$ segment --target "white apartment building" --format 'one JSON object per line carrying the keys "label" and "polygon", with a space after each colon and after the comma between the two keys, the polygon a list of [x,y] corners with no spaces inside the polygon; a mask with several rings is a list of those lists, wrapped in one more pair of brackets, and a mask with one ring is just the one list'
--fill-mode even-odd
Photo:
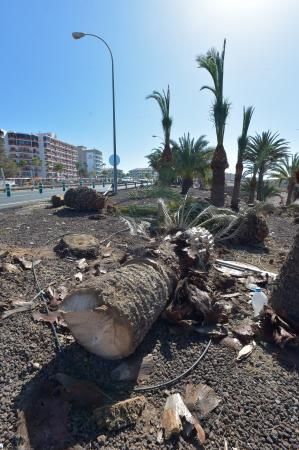
{"label": "white apartment building", "polygon": [[79,162],[82,167],[85,167],[87,172],[89,176],[99,177],[101,174],[101,172],[103,164],[103,156],[102,151],[99,150],[94,148],[92,149],[87,149],[87,148],[83,146],[79,146],[78,148]]}
{"label": "white apartment building", "polygon": [[148,167],[146,168],[139,168],[131,169],[129,172],[130,177],[137,180],[140,179],[151,179],[155,178],[157,174],[156,173],[152,168]]}
{"label": "white apartment building", "polygon": [[23,176],[36,176],[44,178],[53,178],[57,177],[64,178],[72,178],[77,176],[78,150],[76,146],[57,139],[56,135],[52,133],[39,133],[35,134],[21,133],[10,131],[4,131],[4,146],[6,155],[18,164]]}

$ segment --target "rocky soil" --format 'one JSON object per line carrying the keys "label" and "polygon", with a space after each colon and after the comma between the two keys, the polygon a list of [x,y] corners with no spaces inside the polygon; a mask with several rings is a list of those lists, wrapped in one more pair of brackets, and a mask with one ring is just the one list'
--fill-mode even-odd
{"label": "rocky soil", "polygon": [[[157,443],[157,434],[160,428],[160,420],[167,394],[177,392],[183,394],[187,383],[205,383],[212,387],[222,400],[219,406],[206,418],[200,421],[208,437],[204,448],[209,450],[224,449],[226,438],[229,449],[297,450],[299,445],[299,354],[292,350],[281,350],[269,344],[259,345],[249,358],[237,363],[235,351],[213,342],[206,356],[188,376],[170,388],[143,392],[148,401],[148,407],[135,427],[130,427],[118,432],[106,432],[97,426],[90,410],[73,405],[68,412],[68,431],[67,440],[54,447],[50,436],[44,449],[131,449],[185,449],[200,448],[194,440],[186,440],[182,437],[161,443]],[[17,411],[30,392],[37,386],[59,372],[81,379],[93,381],[114,399],[124,399],[138,394],[133,392],[134,384],[122,386],[122,392],[111,379],[111,372],[119,363],[115,361],[105,361],[87,352],[75,343],[65,327],[57,325],[57,334],[62,347],[61,353],[56,351],[54,338],[49,324],[33,320],[31,311],[17,313],[0,321],[0,441],[6,449],[16,449],[20,443],[17,437]],[[26,259],[34,258],[42,260],[35,268],[40,285],[45,289],[52,283],[53,288],[63,285],[69,290],[77,284],[74,275],[79,271],[74,260],[60,258],[52,251],[62,235],[69,232],[89,232],[101,240],[108,238],[114,231],[126,229],[126,225],[117,217],[109,216],[100,220],[89,220],[87,214],[74,213],[66,209],[53,210],[39,205],[4,211],[0,212],[0,255],[8,249],[10,253],[4,257],[14,262],[14,257],[26,254]],[[154,369],[145,383],[151,385],[175,377],[191,365],[204,349],[208,341],[196,334],[175,334],[164,321],[158,320],[137,351],[137,356],[153,355]],[[269,216],[270,235],[266,243],[266,249],[256,248],[231,248],[219,249],[219,256],[229,259],[246,261],[272,271],[278,271],[292,242],[296,229],[292,217],[284,216]],[[19,274],[0,272],[0,306],[2,310],[10,309],[14,300],[32,300],[37,292],[32,270],[20,270]],[[103,245],[111,242],[112,251],[125,251],[127,246],[137,248],[145,243],[141,236],[131,236],[127,230],[106,240]],[[238,321],[250,311],[246,294],[241,294]],[[101,261],[104,270],[109,270],[117,264],[113,258]],[[42,414],[47,405],[37,401],[36,414]],[[233,292],[232,288],[223,289],[222,294]],[[42,304],[37,302],[38,310],[44,312]]]}

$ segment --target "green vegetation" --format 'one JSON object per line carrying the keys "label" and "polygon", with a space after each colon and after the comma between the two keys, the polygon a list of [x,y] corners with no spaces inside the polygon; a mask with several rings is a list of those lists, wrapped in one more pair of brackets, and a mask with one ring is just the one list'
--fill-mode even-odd
{"label": "green vegetation", "polygon": [[131,217],[153,217],[157,216],[158,209],[157,205],[144,205],[133,204],[129,205],[122,205],[118,207],[118,210],[121,214],[130,216]]}
{"label": "green vegetation", "polygon": [[32,165],[34,168],[34,172],[35,176],[38,176],[39,168],[41,167],[42,163],[41,159],[39,157],[35,156],[32,159]]}
{"label": "green vegetation", "polygon": [[288,206],[292,202],[293,198],[294,191],[297,179],[299,182],[299,152],[290,157],[286,156],[274,166],[274,173],[271,175],[278,180],[280,185],[283,182],[287,182],[287,192],[288,192],[286,204]]}
{"label": "green vegetation", "polygon": [[57,174],[63,171],[64,167],[62,163],[56,163],[53,168],[53,169]]}
{"label": "green vegetation", "polygon": [[264,192],[263,188],[265,175],[269,174],[277,165],[281,161],[288,155],[288,142],[284,139],[279,137],[279,133],[273,133],[269,130],[266,132],[262,132],[262,134],[257,134],[249,139],[249,142],[245,153],[246,165],[251,177],[251,184],[249,198],[249,203],[254,203],[256,193],[256,200],[263,201],[264,199]]}
{"label": "green vegetation", "polygon": [[18,169],[18,168],[15,162],[7,157],[5,153],[4,142],[4,134],[1,129],[0,132],[0,168],[2,168],[4,172],[6,178],[15,177],[17,173]]}
{"label": "green vegetation", "polygon": [[213,86],[202,86],[200,90],[207,90],[211,91],[215,98],[212,107],[212,118],[216,129],[217,145],[211,162],[211,166],[213,174],[212,178],[211,195],[211,200],[214,205],[219,206],[224,206],[225,171],[228,166],[226,153],[223,145],[224,141],[224,136],[226,123],[230,108],[230,103],[223,95],[224,62],[225,54],[226,41],[225,39],[221,55],[215,48],[210,49],[205,55],[201,55],[197,57],[198,67],[206,69],[212,78]]}
{"label": "green vegetation", "polygon": [[173,142],[173,157],[176,174],[182,178],[182,194],[186,195],[188,191],[193,185],[193,179],[195,176],[199,176],[206,181],[210,166],[212,151],[207,148],[208,142],[205,138],[205,136],[200,136],[197,140],[191,139],[189,132],[188,134],[180,138],[178,143]]}
{"label": "green vegetation", "polygon": [[[271,181],[267,181],[263,183],[262,191],[262,195],[263,201],[265,201],[270,198],[275,196],[280,195],[280,190],[277,184],[278,183],[274,183]],[[251,203],[250,200],[252,185],[252,179],[248,178],[246,178],[242,181],[241,186],[241,191],[243,195],[247,198],[249,204]]]}
{"label": "green vegetation", "polygon": [[171,166],[172,159],[172,155],[170,143],[170,136],[172,124],[172,119],[170,116],[170,90],[168,85],[166,93],[163,89],[162,93],[153,90],[152,94],[148,95],[145,99],[154,99],[158,104],[160,108],[162,116],[161,122],[164,136],[163,149],[159,158],[156,162],[157,163],[156,167],[159,174],[159,182],[166,185],[171,183],[173,174]]}
{"label": "green vegetation", "polygon": [[150,199],[150,198],[154,199],[161,198],[169,200],[180,201],[181,201],[181,197],[179,193],[175,191],[176,190],[164,186],[159,185],[155,186],[151,186],[145,187],[141,189],[135,189],[129,192],[129,198],[135,200],[143,199],[147,198]]}

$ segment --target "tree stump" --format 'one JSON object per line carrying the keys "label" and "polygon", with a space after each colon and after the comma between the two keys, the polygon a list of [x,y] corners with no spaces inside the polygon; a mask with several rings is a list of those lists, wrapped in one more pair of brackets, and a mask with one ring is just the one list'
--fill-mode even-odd
{"label": "tree stump", "polygon": [[299,231],[295,238],[292,249],[290,250],[289,254],[282,267],[277,280],[277,283],[270,298],[270,303],[277,314],[281,316],[284,319],[298,331],[299,331],[299,276]]}
{"label": "tree stump", "polygon": [[69,234],[64,236],[63,236],[60,242],[55,249],[59,253],[63,255],[71,255],[82,258],[96,258],[99,252],[99,241],[93,236],[89,234]]}

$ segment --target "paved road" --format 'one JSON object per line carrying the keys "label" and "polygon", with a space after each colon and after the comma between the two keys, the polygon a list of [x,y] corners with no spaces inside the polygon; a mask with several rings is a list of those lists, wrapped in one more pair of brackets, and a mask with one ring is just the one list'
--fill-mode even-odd
{"label": "paved road", "polygon": [[[25,191],[13,191],[12,189],[11,197],[7,197],[6,193],[2,192],[0,194],[0,209],[19,206],[32,203],[36,203],[42,201],[46,201],[50,199],[53,195],[57,194],[62,195],[63,193],[62,188],[61,187],[57,188],[50,189],[44,189],[42,194],[39,193],[38,189]],[[96,186],[96,190],[100,192],[105,192],[112,185],[108,184],[103,187],[102,185]],[[125,188],[125,186],[118,186],[118,189],[121,190]]]}

